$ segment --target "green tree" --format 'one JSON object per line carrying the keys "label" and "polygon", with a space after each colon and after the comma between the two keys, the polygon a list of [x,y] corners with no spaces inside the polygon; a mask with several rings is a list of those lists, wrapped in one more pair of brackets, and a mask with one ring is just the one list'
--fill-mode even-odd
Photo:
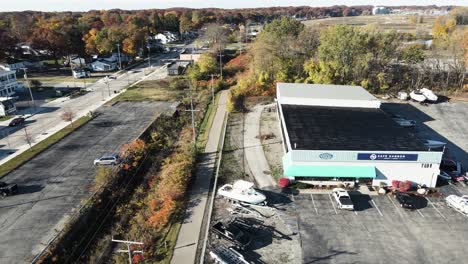
{"label": "green tree", "polygon": [[401,53],[401,60],[407,63],[412,64],[416,64],[421,62],[424,61],[425,57],[424,51],[422,45],[421,45],[415,44],[417,45],[411,45],[403,49]]}

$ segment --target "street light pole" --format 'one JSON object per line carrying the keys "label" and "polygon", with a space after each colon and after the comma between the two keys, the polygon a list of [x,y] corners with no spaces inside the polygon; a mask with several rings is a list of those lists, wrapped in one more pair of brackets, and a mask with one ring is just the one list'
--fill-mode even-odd
{"label": "street light pole", "polygon": [[108,90],[108,94],[110,98],[111,95],[110,90],[109,79],[106,75],[105,82],[106,83]]}
{"label": "street light pole", "polygon": [[122,70],[121,56],[120,53],[120,44],[117,44],[118,52],[119,65],[119,69]]}
{"label": "street light pole", "polygon": [[27,73],[27,68],[22,68],[24,72],[24,77],[26,81],[27,85],[29,89],[31,99],[33,106],[34,112],[36,112],[36,108],[34,99],[31,88],[30,84],[28,80]]}

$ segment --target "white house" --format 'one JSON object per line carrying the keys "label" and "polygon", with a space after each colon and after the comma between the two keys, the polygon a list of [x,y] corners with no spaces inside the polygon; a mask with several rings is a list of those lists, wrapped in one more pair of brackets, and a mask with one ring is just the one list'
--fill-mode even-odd
{"label": "white house", "polygon": [[3,97],[10,97],[14,95],[15,94],[15,90],[21,87],[19,83],[17,82],[16,75],[15,71],[10,71],[0,70],[0,96]]}
{"label": "white house", "polygon": [[12,98],[6,97],[0,97],[0,116],[13,115],[16,111],[16,107]]}
{"label": "white house", "polygon": [[163,44],[167,44],[175,41],[178,40],[178,36],[175,34],[171,32],[164,32],[162,33],[158,33],[158,34],[154,36],[154,39],[159,41]]}
{"label": "white house", "polygon": [[104,72],[113,71],[117,69],[117,63],[104,60],[97,60],[90,64],[91,67],[93,71],[98,72]]}

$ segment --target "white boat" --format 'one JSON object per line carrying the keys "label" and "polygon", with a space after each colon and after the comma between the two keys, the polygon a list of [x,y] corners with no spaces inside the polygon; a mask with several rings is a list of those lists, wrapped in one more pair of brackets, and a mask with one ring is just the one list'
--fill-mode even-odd
{"label": "white boat", "polygon": [[425,146],[429,148],[430,149],[437,149],[442,148],[448,143],[434,140],[424,140],[423,142]]}
{"label": "white boat", "polygon": [[446,202],[448,206],[453,208],[462,213],[468,216],[468,195],[459,196],[455,195],[450,195],[446,197]]}
{"label": "white boat", "polygon": [[427,88],[421,88],[419,92],[425,96],[427,100],[431,101],[432,102],[437,102],[438,98],[437,95],[434,94],[433,91]]}
{"label": "white boat", "polygon": [[242,180],[238,180],[233,184],[226,184],[218,189],[218,194],[228,199],[240,202],[257,205],[258,204],[266,204],[266,196],[259,192],[254,189],[254,184],[250,182]]}
{"label": "white boat", "polygon": [[424,94],[414,91],[410,92],[410,98],[418,102],[422,102],[426,101],[427,98],[426,97]]}

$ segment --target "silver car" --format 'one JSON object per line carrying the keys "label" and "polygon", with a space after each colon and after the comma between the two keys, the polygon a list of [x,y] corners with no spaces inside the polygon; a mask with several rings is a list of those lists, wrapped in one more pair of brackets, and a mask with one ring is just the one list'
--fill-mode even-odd
{"label": "silver car", "polygon": [[94,160],[94,165],[116,165],[119,163],[119,159],[118,155],[105,155],[101,157]]}

